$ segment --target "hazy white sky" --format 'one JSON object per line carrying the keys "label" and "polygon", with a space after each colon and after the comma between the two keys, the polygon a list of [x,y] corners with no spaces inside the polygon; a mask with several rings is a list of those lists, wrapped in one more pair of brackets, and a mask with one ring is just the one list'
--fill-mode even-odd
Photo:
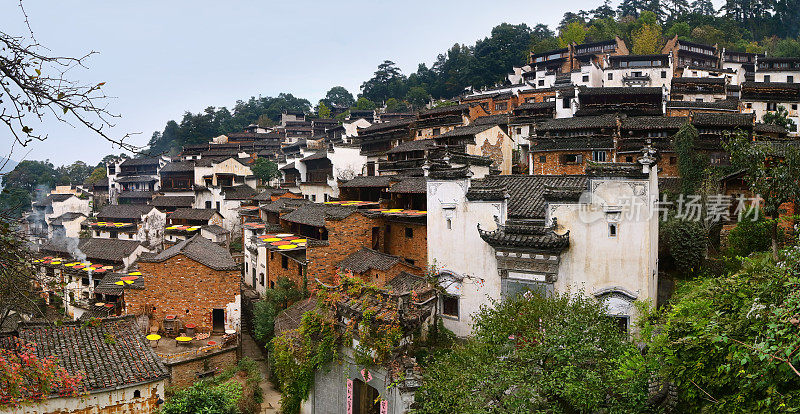
{"label": "hazy white sky", "polygon": [[[73,73],[88,82],[106,82],[105,91],[116,98],[110,102],[109,109],[121,115],[114,133],[141,132],[134,142],[143,144],[171,118],[179,121],[184,111],[198,112],[209,106],[233,106],[236,100],[288,92],[315,102],[332,86],[342,85],[355,95],[383,59],[394,60],[406,74],[415,71],[419,62],[432,63],[437,55],[456,43],[471,43],[490,34],[490,29],[501,22],[535,24],[542,22],[554,28],[564,12],[595,8],[601,0],[583,0],[570,2],[497,0],[399,1],[362,0],[354,1],[195,1],[24,0],[36,38],[55,54],[77,56],[92,50],[100,52],[88,62],[89,69]],[[107,141],[82,129],[59,123],[45,124],[49,139],[14,152],[12,159],[49,159],[56,165],[82,160],[95,165],[105,154],[121,152]],[[0,29],[8,34],[27,34],[16,0],[0,1]],[[9,151],[10,133],[0,128],[2,156]]]}

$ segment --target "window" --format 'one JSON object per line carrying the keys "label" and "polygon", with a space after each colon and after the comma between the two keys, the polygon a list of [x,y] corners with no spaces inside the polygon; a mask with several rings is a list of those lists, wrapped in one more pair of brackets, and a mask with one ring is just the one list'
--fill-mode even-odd
{"label": "window", "polygon": [[409,259],[405,259],[405,261],[409,264],[413,266],[415,265],[415,260]]}
{"label": "window", "polygon": [[608,223],[608,237],[617,237],[617,223]]}
{"label": "window", "polygon": [[417,131],[417,136],[420,137],[422,136],[422,131],[420,130]]}
{"label": "window", "polygon": [[270,281],[270,289],[274,289],[274,281]]}
{"label": "window", "polygon": [[521,127],[517,127],[515,130],[517,135],[521,135],[522,133],[522,129]]}
{"label": "window", "polygon": [[287,257],[282,255],[281,258],[281,265],[283,269],[288,269],[288,259]]}
{"label": "window", "polygon": [[540,155],[539,158],[539,163],[546,163],[547,158],[546,155]]}
{"label": "window", "polygon": [[667,71],[661,71],[661,78],[664,79],[667,77]]}
{"label": "window", "polygon": [[672,165],[676,165],[677,163],[677,157],[673,156],[669,158],[669,164]]}
{"label": "window", "polygon": [[793,76],[789,75],[788,77],[787,75],[787,83],[793,83],[794,81],[794,80]]}
{"label": "window", "polygon": [[413,228],[407,227],[405,229],[405,237],[408,238],[413,238]]}
{"label": "window", "polygon": [[582,162],[582,155],[580,154],[566,154],[562,155],[562,163],[565,164],[581,164]]}
{"label": "window", "polygon": [[745,104],[745,107],[748,109],[752,109],[752,103],[749,102]]}
{"label": "window", "polygon": [[206,201],[205,204],[205,208],[207,209],[211,209],[212,207],[212,202],[210,201]]}
{"label": "window", "polygon": [[450,230],[452,228],[451,225],[451,219],[448,218],[446,221],[446,225],[448,230]]}
{"label": "window", "polygon": [[608,73],[608,80],[613,80],[613,73]]}
{"label": "window", "polygon": [[618,327],[619,331],[624,334],[628,334],[628,324],[629,318],[626,316],[621,316],[609,315],[608,317],[612,320],[613,324]]}
{"label": "window", "polygon": [[133,396],[135,398],[141,398],[141,391],[139,390],[135,390]]}
{"label": "window", "polygon": [[324,194],[324,201],[327,202],[329,201],[329,196],[328,194]]}
{"label": "window", "polygon": [[770,75],[764,75],[764,82],[770,82]]}
{"label": "window", "polygon": [[766,106],[768,111],[777,111],[777,103],[773,102],[768,102]]}
{"label": "window", "polygon": [[544,80],[539,80],[538,82],[538,86],[544,86]]}
{"label": "window", "polygon": [[298,276],[302,277],[303,275],[303,268],[301,264],[299,263],[297,263],[297,272]]}
{"label": "window", "polygon": [[703,102],[703,99],[701,98],[695,98],[695,102]]}
{"label": "window", "polygon": [[592,156],[594,162],[605,162],[606,160],[606,152],[604,151],[593,151]]}
{"label": "window", "polygon": [[216,203],[216,211],[219,212],[220,210],[221,203],[218,200]]}
{"label": "window", "polygon": [[633,162],[633,157],[631,156],[626,156],[625,161],[625,162],[629,163]]}
{"label": "window", "polygon": [[446,294],[442,296],[442,314],[449,317],[458,318],[459,316],[459,300],[457,296],[447,295]]}
{"label": "window", "polygon": [[118,237],[118,233],[115,231],[110,231],[110,238],[115,239],[119,238]]}
{"label": "window", "polygon": [[440,135],[440,128],[434,128],[432,132],[433,135],[435,136]]}
{"label": "window", "polygon": [[311,201],[314,202],[316,201],[316,195],[311,195],[310,198],[311,196]]}
{"label": "window", "polygon": [[791,107],[792,110],[796,110],[798,109],[798,105],[796,104],[792,104]]}
{"label": "window", "polygon": [[501,102],[503,103],[496,103],[494,108],[496,109],[494,110],[506,110],[507,108],[507,103],[505,102]]}
{"label": "window", "polygon": [[582,78],[582,82],[589,82],[589,75],[583,75]]}
{"label": "window", "polygon": [[570,100],[567,98],[562,98],[562,107],[566,109],[570,108]]}
{"label": "window", "polygon": [[260,285],[263,286],[265,285],[265,275],[264,273],[260,273]]}
{"label": "window", "polygon": [[100,237],[100,233],[102,233],[98,230],[94,230],[96,231],[94,233],[96,237]]}

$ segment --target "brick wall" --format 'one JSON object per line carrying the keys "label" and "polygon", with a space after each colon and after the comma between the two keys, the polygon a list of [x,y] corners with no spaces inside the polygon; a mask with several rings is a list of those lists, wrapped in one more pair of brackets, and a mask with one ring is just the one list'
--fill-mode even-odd
{"label": "brick wall", "polygon": [[[303,276],[302,271],[304,266],[298,262],[287,257],[281,254],[277,251],[267,251],[267,265],[266,286],[270,288],[272,287],[271,282],[275,282],[280,278],[285,277],[293,281],[297,287],[302,287],[303,283]],[[284,259],[287,266],[284,270],[283,266]]]}
{"label": "brick wall", "polygon": [[180,254],[163,262],[157,263],[139,262],[139,269],[143,274],[145,290],[126,290],[125,295],[126,311],[130,314],[151,314],[151,320],[162,323],[165,315],[177,315],[182,323],[195,323],[200,331],[210,331],[212,327],[212,309],[226,309],[226,305],[235,301],[240,292],[240,274],[239,270],[229,271],[216,271]]}
{"label": "brick wall", "polygon": [[[590,160],[592,160],[592,151],[565,151],[535,152],[532,153],[533,159],[533,169],[532,173],[536,175],[553,175],[576,174],[584,174]],[[566,163],[562,162],[562,156],[568,154],[578,154],[582,155],[582,159],[581,163]],[[545,163],[540,161],[541,156],[545,156]],[[610,160],[611,154],[607,154],[608,160]]]}
{"label": "brick wall", "polygon": [[197,379],[196,373],[216,368],[218,373],[237,363],[237,348],[232,347],[215,354],[186,361],[182,361],[174,364],[170,363],[167,364],[171,377],[170,386],[181,388],[192,385]]}
{"label": "brick wall", "polygon": [[[660,158],[657,164],[659,168],[659,177],[679,177],[677,158],[676,154],[672,152],[660,152]],[[640,153],[628,153],[626,154],[618,154],[616,161],[619,162],[637,162],[640,156]]]}
{"label": "brick wall", "polygon": [[329,283],[334,279],[336,265],[348,256],[362,247],[373,248],[373,227],[379,227],[377,245],[380,246],[383,241],[380,235],[382,225],[381,220],[368,218],[359,213],[355,213],[341,220],[326,220],[326,226],[329,235],[327,246],[308,246],[306,256],[308,265],[308,280],[316,278]]}
{"label": "brick wall", "polygon": [[[384,248],[383,252],[412,260],[415,266],[425,268],[427,264],[427,227],[423,224],[408,223],[389,221],[386,222],[383,228],[384,233]],[[412,233],[412,237],[406,237],[406,228],[410,228]]]}
{"label": "brick wall", "polygon": [[409,265],[401,262],[393,266],[389,269],[385,271],[371,269],[359,276],[366,281],[375,283],[379,286],[384,286],[387,282],[391,280],[402,272],[405,272],[417,275],[422,276],[422,270],[418,267]]}

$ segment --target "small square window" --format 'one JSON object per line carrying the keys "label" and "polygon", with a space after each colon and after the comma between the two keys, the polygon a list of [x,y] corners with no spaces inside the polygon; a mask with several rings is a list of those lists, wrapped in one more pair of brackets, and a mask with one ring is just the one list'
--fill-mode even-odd
{"label": "small square window", "polygon": [[608,237],[617,237],[618,232],[617,223],[609,223],[608,226]]}
{"label": "small square window", "polygon": [[316,201],[316,195],[311,195],[311,201],[314,202]]}
{"label": "small square window", "polygon": [[459,317],[459,300],[457,296],[447,295],[442,295],[442,314],[446,316],[457,318]]}
{"label": "small square window", "polygon": [[798,109],[798,105],[796,104],[792,104],[791,107],[792,110],[796,110]]}
{"label": "small square window", "polygon": [[613,73],[608,73],[608,80],[613,80]]}
{"label": "small square window", "polygon": [[405,237],[408,238],[413,238],[413,228],[407,227],[405,229]]}
{"label": "small square window", "polygon": [[633,161],[633,157],[631,156],[627,156],[626,155],[625,162],[630,163],[634,162]]}
{"label": "small square window", "polygon": [[440,135],[440,128],[434,128],[432,132],[433,135],[436,136]]}
{"label": "small square window", "polygon": [[582,78],[582,82],[589,82],[589,75],[583,75]]}
{"label": "small square window", "polygon": [[790,75],[791,76],[787,76],[787,83],[793,83],[794,81],[794,77]]}
{"label": "small square window", "polygon": [[677,163],[677,157],[673,156],[672,155],[669,159],[669,164],[672,165],[676,165]]}
{"label": "small square window", "polygon": [[538,86],[544,86],[544,80],[539,80],[538,82]]}
{"label": "small square window", "polygon": [[661,71],[661,78],[664,79],[667,77],[667,71]]}
{"label": "small square window", "polygon": [[770,82],[770,75],[764,75],[764,82]]}
{"label": "small square window", "polygon": [[297,272],[298,276],[302,277],[303,275],[303,268],[301,264],[299,263],[297,263]]}
{"label": "small square window", "polygon": [[752,103],[749,102],[745,104],[745,107],[748,109],[752,109]]}
{"label": "small square window", "polygon": [[547,159],[546,155],[540,155],[539,158],[539,163],[546,163]]}
{"label": "small square window", "polygon": [[521,127],[517,127],[516,129],[516,133],[517,135],[521,135],[522,133],[522,129]]}

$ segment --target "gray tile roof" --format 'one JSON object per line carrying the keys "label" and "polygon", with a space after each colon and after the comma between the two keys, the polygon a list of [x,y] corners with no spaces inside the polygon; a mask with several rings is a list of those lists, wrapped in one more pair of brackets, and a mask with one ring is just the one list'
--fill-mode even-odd
{"label": "gray tile roof", "polygon": [[421,140],[417,140],[401,142],[400,144],[385,153],[389,154],[406,152],[415,151],[423,151],[435,147],[436,143],[434,139],[425,139]]}
{"label": "gray tile roof", "polygon": [[123,191],[119,193],[118,198],[124,198],[145,199],[151,199],[153,195],[153,191]]}
{"label": "gray tile roof", "polygon": [[336,265],[343,270],[349,270],[361,274],[371,269],[384,271],[389,269],[402,261],[400,257],[387,254],[363,247],[347,257]]}
{"label": "gray tile roof", "polygon": [[493,231],[485,231],[478,228],[481,238],[494,247],[519,248],[531,248],[539,250],[558,251],[569,246],[569,232],[563,235],[556,234],[552,229],[534,225],[516,224],[509,223],[500,227]]}
{"label": "gray tile roof", "polygon": [[427,181],[426,177],[406,177],[389,188],[388,193],[424,194],[427,192]]}
{"label": "gray tile roof", "polygon": [[123,162],[120,166],[132,166],[151,165],[155,165],[159,164],[160,158],[131,158],[133,159],[128,159]]}
{"label": "gray tile roof", "polygon": [[256,190],[246,185],[236,185],[238,186],[228,187],[223,189],[225,200],[247,200],[256,195]]}
{"label": "gray tile roof", "polygon": [[727,99],[713,102],[680,101],[675,101],[671,100],[666,103],[667,108],[703,108],[710,109],[729,110],[733,111],[738,110],[739,101],[734,99]]}
{"label": "gray tile roof", "polygon": [[252,199],[258,201],[271,201],[271,197],[277,195],[282,195],[288,192],[288,189],[278,188],[266,188],[259,193],[253,196]]}
{"label": "gray tile roof", "polygon": [[458,104],[456,105],[442,106],[426,110],[420,112],[419,116],[429,116],[457,112],[462,112],[470,109],[470,104]]}
{"label": "gray tile roof", "polygon": [[452,130],[442,134],[435,138],[443,138],[458,137],[473,136],[477,134],[481,133],[492,128],[496,126],[495,124],[484,124],[478,125],[470,124],[472,125],[457,127]]}
{"label": "gray tile roof", "polygon": [[180,172],[190,172],[194,170],[194,162],[190,161],[174,161],[165,165],[160,171],[161,173]]}
{"label": "gray tile roof", "polygon": [[276,200],[265,205],[261,207],[262,210],[273,213],[279,213],[287,209],[294,209],[302,205],[311,203],[311,200],[301,199],[284,198],[280,198]]}
{"label": "gray tile roof", "polygon": [[467,194],[468,197],[475,194],[473,188],[478,189],[487,187],[492,188],[504,187],[509,194],[508,207],[508,216],[514,218],[543,219],[544,215],[545,200],[543,196],[546,188],[568,188],[585,187],[588,180],[586,176],[547,176],[525,175],[504,175],[500,176],[488,176],[482,179],[472,181],[472,185]]}
{"label": "gray tile roof", "polygon": [[116,182],[120,183],[143,182],[155,182],[159,179],[151,175],[138,175],[136,176],[126,176],[116,179]]}
{"label": "gray tile roof", "polygon": [[363,188],[367,187],[376,188],[384,188],[389,187],[390,183],[390,176],[357,176],[352,179],[345,182],[339,185],[339,188]]}
{"label": "gray tile roof", "polygon": [[722,113],[695,113],[692,118],[692,124],[696,126],[709,126],[732,127],[752,127],[754,124],[754,114]]}
{"label": "gray tile roof", "polygon": [[324,159],[327,158],[327,151],[322,150],[324,151],[319,151],[307,156],[300,160],[302,162],[314,160]]}
{"label": "gray tile roof", "polygon": [[297,302],[276,316],[274,324],[274,332],[276,336],[290,330],[297,329],[300,325],[303,316],[306,312],[313,311],[317,306],[316,298],[313,296]]}
{"label": "gray tile roof", "polygon": [[136,221],[140,220],[142,216],[150,212],[155,207],[151,206],[126,204],[120,204],[118,205],[110,205],[104,206],[100,212],[96,215],[99,221],[114,220],[121,220]]}
{"label": "gray tile roof", "polygon": [[191,207],[194,202],[194,196],[157,196],[153,198],[152,205],[156,207]]}
{"label": "gray tile roof", "polygon": [[[51,356],[57,358],[59,366],[64,368],[71,374],[82,374],[86,376],[80,384],[89,391],[120,388],[136,384],[152,382],[169,378],[169,372],[150,346],[146,344],[140,331],[136,325],[133,317],[116,317],[101,319],[98,326],[84,326],[79,322],[65,322],[60,325],[54,325],[48,322],[23,324],[19,326],[19,337],[25,341],[34,345],[35,353],[42,358]],[[110,342],[107,338],[115,339]]]}
{"label": "gray tile roof", "polygon": [[239,267],[234,261],[229,251],[222,247],[197,234],[191,238],[180,242],[158,254],[150,255],[142,255],[139,261],[152,263],[157,262],[162,262],[180,254],[185,256],[206,266],[215,270],[235,270]]}
{"label": "gray tile roof", "polygon": [[212,209],[177,208],[174,212],[168,214],[168,219],[196,220],[202,220],[207,221],[213,218],[217,214],[216,210]]}
{"label": "gray tile roof", "polygon": [[422,277],[404,271],[399,273],[396,277],[387,282],[386,289],[397,295],[403,295],[411,293],[411,291],[419,291],[430,288],[430,284]]}
{"label": "gray tile roof", "polygon": [[678,117],[656,116],[640,116],[636,117],[631,117],[623,118],[621,124],[621,129],[634,130],[647,130],[680,129],[684,124],[688,122],[688,118],[679,116]]}
{"label": "gray tile roof", "polygon": [[291,222],[308,225],[316,227],[324,227],[326,219],[339,220],[345,218],[356,211],[356,207],[346,206],[320,204],[316,203],[308,203],[300,206],[293,211],[281,216],[281,219]]}
{"label": "gray tile roof", "polygon": [[658,87],[579,87],[579,96],[588,96],[611,95],[662,95],[662,88]]}
{"label": "gray tile roof", "polygon": [[133,254],[141,245],[138,241],[133,240],[105,239],[94,238],[90,239],[81,239],[79,246],[80,250],[88,259],[92,259],[119,262]]}
{"label": "gray tile roof", "polygon": [[227,234],[228,232],[226,229],[218,225],[212,225],[203,226],[201,230],[210,232],[211,233],[216,235]]}
{"label": "gray tile roof", "polygon": [[549,119],[537,126],[536,130],[544,132],[548,131],[561,130],[595,129],[608,128],[612,128],[616,127],[616,115],[612,114],[577,117]]}
{"label": "gray tile roof", "polygon": [[70,213],[65,213],[60,216],[53,218],[50,222],[51,225],[63,225],[63,222],[67,221],[72,221],[77,219],[81,217],[86,217],[86,215],[82,213],[68,212]]}

